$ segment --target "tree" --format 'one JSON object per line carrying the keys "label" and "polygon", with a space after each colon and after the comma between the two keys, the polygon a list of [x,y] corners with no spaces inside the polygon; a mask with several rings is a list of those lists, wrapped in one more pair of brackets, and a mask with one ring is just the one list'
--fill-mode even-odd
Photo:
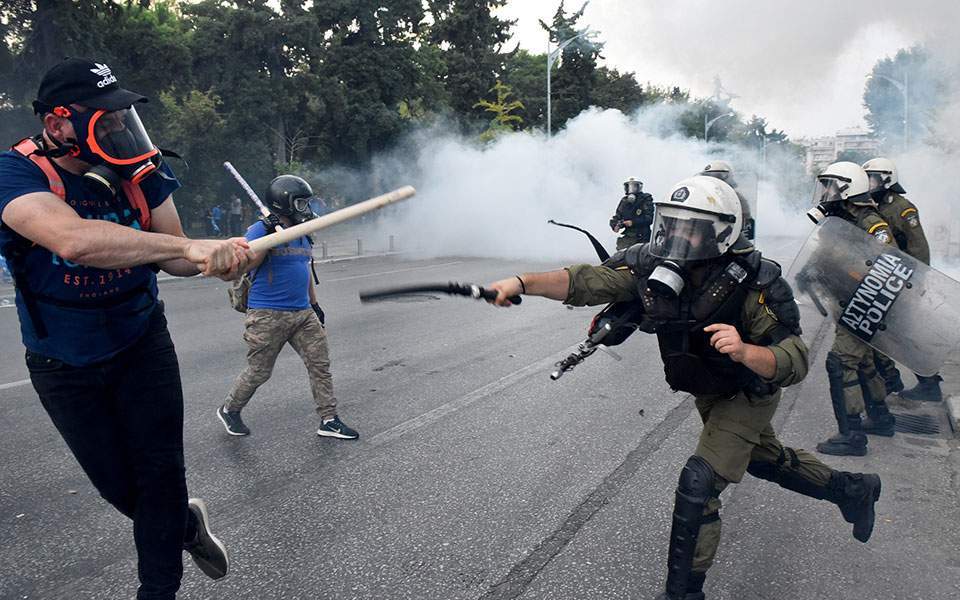
{"label": "tree", "polygon": [[506,59],[502,81],[509,86],[518,100],[522,102],[523,107],[518,109],[516,114],[522,118],[521,128],[526,129],[541,127],[545,128],[546,118],[546,54],[532,54],[526,50],[516,49]]}
{"label": "tree", "polygon": [[467,121],[479,118],[481,114],[475,107],[476,99],[482,97],[502,75],[506,56],[501,53],[502,46],[510,38],[510,29],[515,22],[501,19],[493,15],[493,11],[505,5],[507,0],[426,0],[433,23],[427,38],[432,45],[445,48],[444,57],[446,65],[443,81],[453,112]]}
{"label": "tree", "polygon": [[[946,83],[939,77],[930,61],[929,53],[921,45],[907,49],[900,49],[893,58],[884,58],[875,64],[868,79],[863,96],[867,124],[872,133],[890,146],[903,148],[908,142],[904,139],[905,132],[913,141],[926,137],[932,130],[936,110],[947,96]],[[905,100],[908,123],[904,124]]]}
{"label": "tree", "polygon": [[585,28],[578,29],[577,24],[590,1],[585,1],[579,10],[569,15],[565,11],[564,0],[561,1],[550,25],[541,20],[541,27],[548,32],[551,41],[557,45],[574,38],[562,51],[560,63],[556,75],[552,75],[552,117],[553,127],[558,128],[591,105],[596,81],[597,64],[603,44],[589,40]]}
{"label": "tree", "polygon": [[649,101],[635,77],[633,73],[620,73],[616,70],[601,66],[596,70],[594,87],[591,93],[591,104],[605,108],[613,108],[625,113],[631,113]]}
{"label": "tree", "polygon": [[510,87],[497,80],[496,85],[488,91],[495,92],[497,97],[495,102],[482,99],[474,105],[494,115],[487,129],[481,134],[480,139],[485,142],[490,141],[500,134],[506,132],[513,131],[515,127],[519,127],[523,121],[522,117],[511,113],[516,110],[524,108],[523,102],[517,100],[507,101],[512,94]]}

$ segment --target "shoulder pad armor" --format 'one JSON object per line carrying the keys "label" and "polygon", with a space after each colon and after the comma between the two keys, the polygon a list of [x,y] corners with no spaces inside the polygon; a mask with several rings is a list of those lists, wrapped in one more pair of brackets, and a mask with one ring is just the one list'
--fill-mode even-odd
{"label": "shoulder pad armor", "polygon": [[636,277],[643,277],[650,274],[656,266],[657,261],[656,257],[652,256],[649,251],[649,243],[639,243],[624,250],[624,262],[631,270]]}
{"label": "shoulder pad armor", "polygon": [[[793,292],[789,284],[784,278],[778,276],[771,282],[762,288],[761,301],[773,315],[779,323],[793,334],[798,335],[802,333],[799,308],[794,298]],[[773,264],[779,272],[779,265],[772,261],[763,261]]]}
{"label": "shoulder pad armor", "polygon": [[781,277],[782,269],[778,263],[769,259],[761,258],[759,268],[757,272],[757,276],[755,280],[754,289],[765,289],[771,286],[775,281]]}

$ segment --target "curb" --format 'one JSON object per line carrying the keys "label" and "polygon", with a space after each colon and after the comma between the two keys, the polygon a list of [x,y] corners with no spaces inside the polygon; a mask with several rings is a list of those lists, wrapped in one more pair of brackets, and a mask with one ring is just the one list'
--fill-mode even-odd
{"label": "curb", "polygon": [[945,400],[949,421],[954,433],[956,434],[960,434],[960,396],[950,396]]}

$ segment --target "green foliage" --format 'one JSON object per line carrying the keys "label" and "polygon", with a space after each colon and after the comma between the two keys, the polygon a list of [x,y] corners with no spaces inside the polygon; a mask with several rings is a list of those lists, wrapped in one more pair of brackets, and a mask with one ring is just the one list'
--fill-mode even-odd
{"label": "green foliage", "polygon": [[[0,3],[0,134],[7,144],[37,131],[39,125],[30,108],[42,73],[65,56],[81,56],[109,63],[125,86],[153,99],[138,108],[156,144],[182,153],[190,168],[172,162],[185,187],[176,196],[182,215],[198,213],[236,189],[221,167],[229,159],[257,190],[279,172],[318,171],[350,175],[350,183],[323,182],[344,192],[349,202],[381,185],[359,175],[377,152],[393,147],[409,132],[441,119],[488,139],[505,130],[546,128],[546,54],[504,48],[514,23],[496,16],[507,0],[93,0],[5,0]],[[564,47],[552,70],[553,128],[557,130],[590,105],[629,112],[658,102],[675,107],[683,133],[702,138],[704,113],[712,117],[730,110],[711,99],[695,99],[678,87],[641,86],[633,73],[623,73],[602,64],[602,43],[585,34],[584,4],[570,14],[561,1],[551,21],[542,24],[554,45],[577,38]],[[755,146],[764,134],[769,143],[776,136],[758,116],[744,123],[737,116],[713,124],[709,138]]]}
{"label": "green foliage", "polygon": [[516,110],[524,108],[523,102],[517,100],[507,101],[512,94],[511,87],[497,80],[496,85],[488,91],[496,94],[496,102],[482,99],[474,105],[494,115],[487,129],[481,134],[480,139],[485,142],[490,141],[500,134],[514,130],[515,126],[521,125],[523,121],[522,117],[510,113]]}

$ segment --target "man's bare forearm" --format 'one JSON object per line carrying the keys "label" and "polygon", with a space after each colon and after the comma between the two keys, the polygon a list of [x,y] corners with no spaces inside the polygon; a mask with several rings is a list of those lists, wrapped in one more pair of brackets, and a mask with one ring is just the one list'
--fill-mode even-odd
{"label": "man's bare forearm", "polygon": [[741,362],[752,371],[765,379],[771,379],[776,375],[777,369],[777,365],[776,358],[773,352],[767,347],[744,343],[744,356]]}
{"label": "man's bare forearm", "polygon": [[533,273],[525,273],[520,275],[525,289],[524,294],[529,295],[540,296],[561,301],[567,298],[570,282],[568,270],[563,269],[553,271]]}
{"label": "man's bare forearm", "polygon": [[190,240],[177,236],[158,233],[145,232],[106,221],[84,220],[67,235],[59,252],[63,258],[82,265],[104,269],[110,269],[130,267],[153,263],[161,263],[184,257]]}

